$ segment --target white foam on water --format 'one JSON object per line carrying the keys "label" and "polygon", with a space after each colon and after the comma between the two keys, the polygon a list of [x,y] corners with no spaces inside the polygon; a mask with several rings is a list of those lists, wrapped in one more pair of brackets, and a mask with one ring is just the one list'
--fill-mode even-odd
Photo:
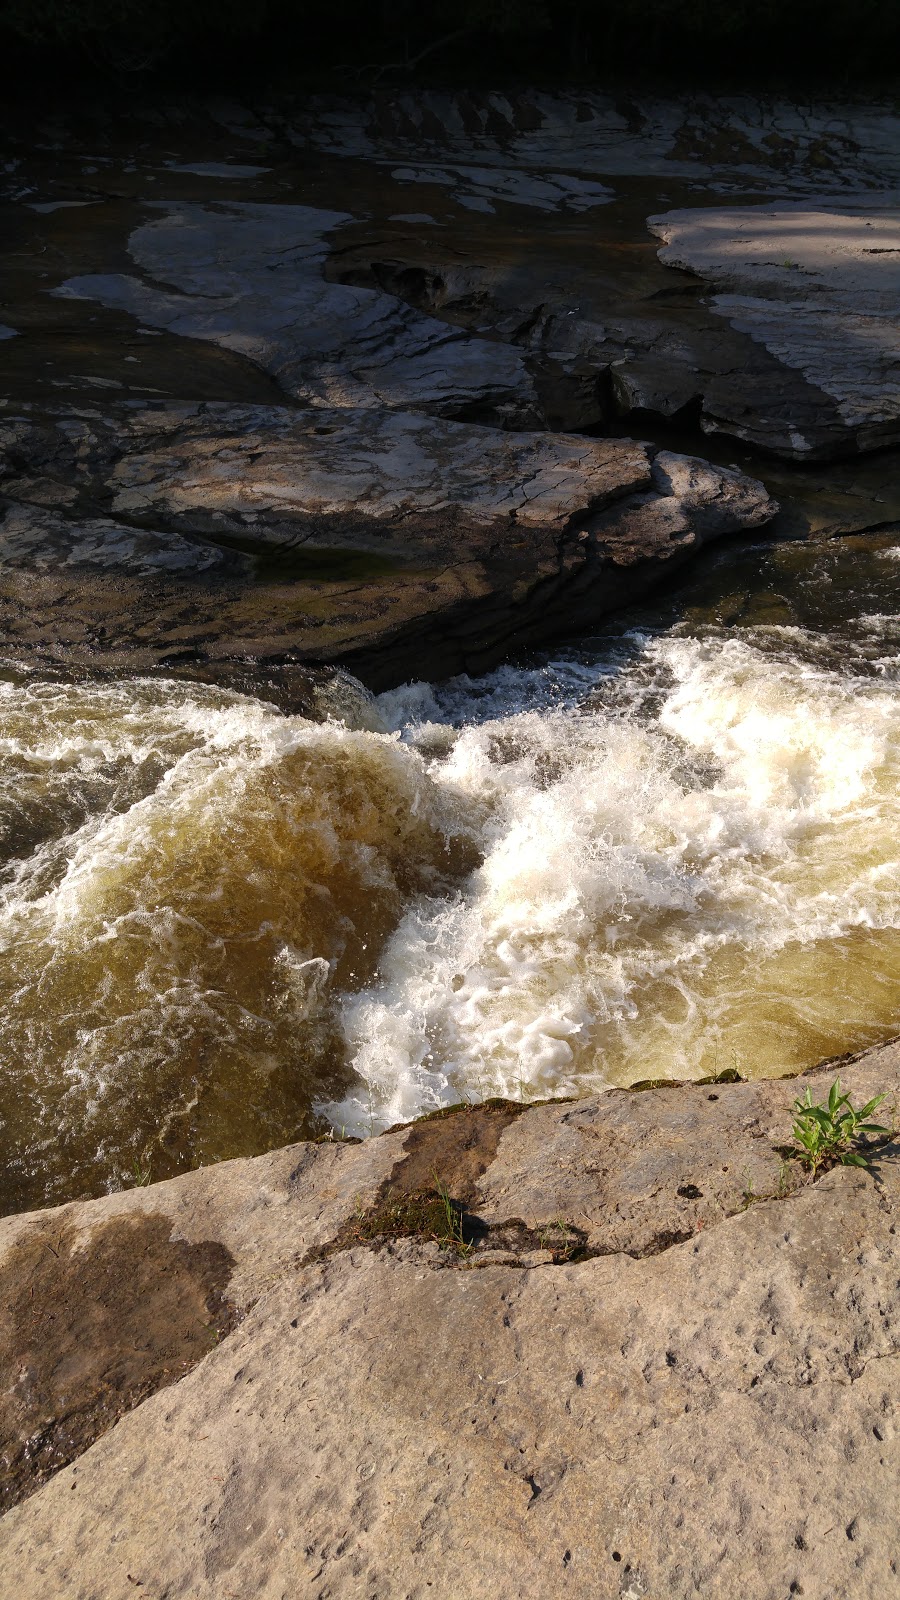
{"label": "white foam on water", "polygon": [[[866,1018],[868,976],[855,968],[845,943],[860,931],[900,927],[898,776],[900,705],[892,688],[800,663],[762,639],[650,639],[614,677],[569,665],[561,675],[503,673],[440,693],[422,685],[382,698],[382,712],[425,757],[430,779],[477,836],[484,861],[454,898],[412,903],[382,953],[379,981],[343,1003],[344,1028],[365,1086],[329,1111],[347,1129],[365,1131],[465,1097],[557,1095],[644,1077],[692,1077],[731,1065],[738,1047],[742,1071],[788,1070],[804,1047]],[[809,993],[809,973],[791,1002],[792,976],[814,950],[825,983],[838,959],[842,981],[832,994]]]}
{"label": "white foam on water", "polygon": [[306,1133],[313,1102],[348,1131],[366,1133],[443,1104],[497,1094],[528,1099],[659,1077],[695,1077],[736,1065],[747,1075],[787,1071],[900,1029],[900,697],[885,638],[843,661],[797,629],[773,627],[735,635],[624,636],[597,658],[402,689],[378,699],[385,732],[289,717],[251,698],[204,686],[143,680],[98,685],[0,684],[0,1121],[9,1169],[28,1202],[114,1181],[149,1152],[167,1170],[282,1143]]}
{"label": "white foam on water", "polygon": [[6,825],[4,882],[0,883],[0,1024],[5,1042],[0,1112],[7,1148],[32,1171],[60,1167],[95,1183],[97,1165],[116,1171],[116,1151],[141,1151],[163,1130],[176,1165],[280,1141],[298,1128],[316,1090],[345,1076],[342,1043],[331,1019],[331,992],[371,978],[380,945],[395,926],[410,894],[437,889],[471,862],[455,863],[421,758],[392,737],[286,717],[256,701],[202,686],[133,681],[112,686],[0,686],[0,821]]}

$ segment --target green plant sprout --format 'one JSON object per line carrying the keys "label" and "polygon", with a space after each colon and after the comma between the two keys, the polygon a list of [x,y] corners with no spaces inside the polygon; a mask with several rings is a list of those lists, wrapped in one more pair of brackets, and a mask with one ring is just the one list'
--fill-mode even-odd
{"label": "green plant sprout", "polygon": [[446,1223],[446,1234],[437,1240],[441,1245],[453,1247],[461,1254],[468,1254],[470,1247],[465,1237],[461,1212],[451,1199],[447,1186],[435,1174],[434,1178],[436,1190]]}
{"label": "green plant sprout", "polygon": [[877,1095],[857,1110],[852,1107],[849,1095],[841,1092],[841,1084],[839,1076],[832,1086],[826,1103],[813,1104],[811,1089],[807,1087],[804,1097],[795,1100],[793,1108],[795,1119],[792,1131],[795,1143],[800,1146],[799,1157],[814,1176],[821,1167],[840,1163],[866,1168],[869,1163],[868,1156],[852,1147],[862,1134],[891,1134],[891,1129],[867,1120],[886,1097],[885,1093]]}

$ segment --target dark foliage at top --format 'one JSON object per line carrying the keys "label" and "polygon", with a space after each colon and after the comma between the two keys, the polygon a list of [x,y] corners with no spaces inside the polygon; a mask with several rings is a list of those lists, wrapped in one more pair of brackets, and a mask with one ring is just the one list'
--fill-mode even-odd
{"label": "dark foliage at top", "polygon": [[428,80],[468,82],[527,77],[561,81],[608,81],[621,72],[700,81],[712,71],[725,80],[827,76],[837,81],[890,74],[900,58],[900,0],[717,0],[327,0],[140,0],[0,0],[0,42],[21,63],[71,71],[80,67],[121,74],[152,73],[170,78],[232,78],[252,73],[307,82],[319,78],[355,83]]}

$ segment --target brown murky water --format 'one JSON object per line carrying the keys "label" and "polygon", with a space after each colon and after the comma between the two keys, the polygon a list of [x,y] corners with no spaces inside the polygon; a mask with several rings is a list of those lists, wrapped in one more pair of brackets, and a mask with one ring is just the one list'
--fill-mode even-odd
{"label": "brown murky water", "polygon": [[668,604],[631,616],[628,629],[480,680],[397,690],[378,699],[385,733],[309,723],[254,700],[202,685],[144,680],[76,685],[31,681],[11,672],[0,688],[2,1128],[5,1206],[21,1206],[265,1148],[332,1125],[363,1133],[461,1097],[564,1095],[647,1077],[693,1077],[734,1065],[746,1075],[786,1072],[900,1029],[900,558],[884,537],[720,551]]}

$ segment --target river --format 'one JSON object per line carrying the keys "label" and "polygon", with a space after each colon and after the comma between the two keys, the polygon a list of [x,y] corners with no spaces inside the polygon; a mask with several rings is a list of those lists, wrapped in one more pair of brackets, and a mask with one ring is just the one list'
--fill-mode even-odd
{"label": "river", "polygon": [[[900,1032],[898,825],[900,534],[892,344],[894,228],[881,192],[896,174],[890,117],[720,101],[625,106],[602,95],[400,96],[264,110],[175,102],[14,119],[0,200],[9,241],[2,268],[6,479],[0,590],[0,1207],[4,1212],[101,1192],[307,1137],[363,1136],[461,1099],[563,1097],[645,1080],[787,1073]],[[518,428],[645,440],[760,477],[783,508],[761,535],[728,536],[681,571],[660,570],[658,599],[482,676],[406,684],[376,697],[346,685],[326,723],[284,714],[266,699],[189,678],[230,663],[250,688],[277,662],[350,661],[374,684],[501,659],[511,639],[553,636],[516,593],[608,490],[576,484],[545,526],[524,521],[497,572],[489,565],[528,499],[488,537],[449,519],[436,545],[415,504],[469,505],[482,481],[519,490],[533,469],[499,449]],[[404,428],[366,445],[365,423],[408,413]],[[723,228],[741,247],[725,274],[713,244]],[[397,504],[363,527],[385,481]],[[585,616],[608,610],[600,577]]]}
{"label": "river", "polygon": [[263,701],[195,683],[136,678],[78,684],[9,668],[0,689],[3,850],[0,967],[3,1049],[2,1126],[5,1210],[119,1186],[312,1135],[364,1135],[458,1100],[576,1095],[647,1079],[782,1074],[889,1037],[900,1028],[900,661],[900,546],[884,535],[814,544],[743,542],[706,557],[674,596],[621,617],[605,633],[472,679],[404,686],[352,710],[356,727],[283,715]]}

